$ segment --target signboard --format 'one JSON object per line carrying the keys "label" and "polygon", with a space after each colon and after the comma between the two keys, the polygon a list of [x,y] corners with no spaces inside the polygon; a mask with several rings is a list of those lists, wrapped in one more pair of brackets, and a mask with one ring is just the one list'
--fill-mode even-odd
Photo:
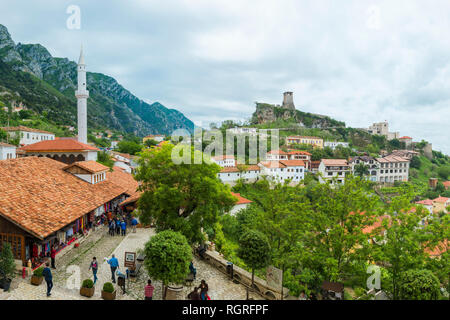
{"label": "signboard", "polygon": [[267,269],[266,277],[267,283],[270,286],[274,288],[279,289],[281,290],[282,284],[282,275],[283,277],[282,270],[281,270],[273,266],[269,266]]}
{"label": "signboard", "polygon": [[133,269],[135,268],[136,257],[136,253],[134,252],[125,252],[125,259],[124,266]]}

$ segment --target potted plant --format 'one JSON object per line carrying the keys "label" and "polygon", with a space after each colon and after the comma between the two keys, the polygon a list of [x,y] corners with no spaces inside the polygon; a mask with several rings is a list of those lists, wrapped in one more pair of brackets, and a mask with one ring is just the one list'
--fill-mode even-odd
{"label": "potted plant", "polygon": [[114,300],[116,297],[116,291],[112,283],[110,282],[106,282],[103,286],[103,290],[101,291],[101,295],[104,300]]}
{"label": "potted plant", "polygon": [[12,280],[15,276],[16,267],[12,250],[11,251],[11,246],[9,243],[5,243],[1,252],[0,253],[0,288],[4,288],[4,291],[8,291]]}
{"label": "potted plant", "polygon": [[39,267],[33,271],[33,274],[31,278],[31,284],[35,285],[37,286],[41,284],[43,280],[43,272],[44,268],[43,267]]}
{"label": "potted plant", "polygon": [[87,297],[91,297],[94,295],[95,289],[93,281],[90,279],[85,279],[82,283],[82,285],[80,289],[80,295],[83,296]]}

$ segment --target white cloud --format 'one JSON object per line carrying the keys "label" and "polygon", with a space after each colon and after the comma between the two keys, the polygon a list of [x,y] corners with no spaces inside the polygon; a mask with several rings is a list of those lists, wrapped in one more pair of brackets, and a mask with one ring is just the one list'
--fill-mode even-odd
{"label": "white cloud", "polygon": [[254,101],[281,103],[283,90],[294,91],[295,106],[305,111],[327,114],[352,126],[365,127],[374,122],[388,120],[394,130],[419,140],[423,138],[432,142],[435,148],[450,153],[448,129],[450,90],[448,81],[450,74],[450,40],[448,36],[450,3],[445,0],[435,0],[432,5],[420,0],[295,1],[250,0],[228,1],[223,0],[135,1],[77,1],[82,13],[82,29],[78,31],[66,30],[66,9],[73,1],[49,1],[31,2],[25,7],[17,1],[0,0],[0,21],[8,27],[15,40],[25,43],[42,43],[54,55],[76,59],[81,41],[85,45],[88,67],[92,71],[105,73],[114,77],[126,88],[141,98],[150,101],[159,101],[168,107],[178,109],[193,120],[206,122],[250,118],[254,110]]}

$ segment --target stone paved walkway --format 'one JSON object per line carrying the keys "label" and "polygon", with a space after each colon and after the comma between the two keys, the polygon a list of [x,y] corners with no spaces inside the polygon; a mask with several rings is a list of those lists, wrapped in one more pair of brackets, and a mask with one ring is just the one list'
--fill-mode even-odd
{"label": "stone paved walkway", "polygon": [[[56,265],[57,269],[54,273],[54,286],[51,297],[47,298],[45,294],[46,290],[45,281],[39,286],[34,286],[29,283],[29,279],[15,278],[12,284],[12,290],[8,293],[0,293],[0,299],[19,300],[37,300],[41,299],[62,300],[70,300],[101,299],[101,290],[104,283],[111,281],[111,272],[109,266],[103,259],[110,257],[113,252],[118,259],[121,271],[125,272],[123,265],[125,251],[136,252],[144,247],[144,245],[155,233],[154,229],[137,229],[137,233],[129,233],[126,237],[116,236],[112,237],[106,234],[106,230],[99,230],[77,248],[60,259],[56,258]],[[224,274],[207,263],[194,257],[194,264],[197,269],[197,277],[192,286],[182,288],[182,297],[186,298],[188,293],[204,279],[209,285],[209,295],[212,300],[240,300],[246,298],[246,290],[244,286],[234,283]],[[96,284],[95,295],[91,298],[80,297],[78,289],[67,289],[66,282],[70,274],[66,273],[66,267],[70,265],[80,266],[81,272],[81,280],[88,278],[93,279],[92,272],[88,270],[92,256],[96,256],[99,263],[98,280]],[[138,277],[127,280],[127,293],[122,295],[122,291],[116,284],[117,300],[139,300],[144,298],[144,287],[149,278],[143,266]],[[153,281],[155,287],[154,296],[155,301],[161,299],[161,282]],[[250,297],[256,300],[261,299],[259,295],[250,294]]]}

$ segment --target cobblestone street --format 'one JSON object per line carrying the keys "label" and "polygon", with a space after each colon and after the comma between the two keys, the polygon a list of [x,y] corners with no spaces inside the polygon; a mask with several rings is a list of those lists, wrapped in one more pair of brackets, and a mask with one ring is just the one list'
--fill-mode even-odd
{"label": "cobblestone street", "polygon": [[[29,278],[24,280],[18,277],[12,283],[11,291],[7,293],[0,293],[0,299],[19,300],[37,300],[41,299],[60,300],[78,300],[101,299],[101,290],[105,282],[111,281],[111,272],[108,264],[104,261],[105,257],[110,257],[113,252],[118,259],[121,271],[125,272],[123,265],[125,251],[135,252],[143,248],[145,244],[155,233],[154,229],[137,229],[137,233],[129,233],[126,237],[118,236],[109,236],[106,229],[102,228],[91,235],[78,248],[74,249],[55,261],[57,269],[53,271],[54,277],[54,286],[51,297],[47,298],[45,294],[46,290],[45,281],[39,286],[34,286],[29,283]],[[204,279],[209,285],[209,295],[212,300],[237,300],[246,298],[246,290],[244,286],[234,283],[224,274],[207,263],[194,257],[194,264],[197,269],[197,278],[191,286],[184,286],[182,290],[182,296],[185,300],[188,293]],[[81,281],[88,278],[93,279],[92,272],[88,270],[92,256],[96,256],[99,263],[98,279],[94,296],[90,298],[80,296],[78,289],[67,289],[67,279],[72,275],[66,272],[66,268],[70,266],[79,266],[81,271]],[[142,266],[138,277],[127,280],[127,291],[125,295],[116,284],[117,300],[139,300],[144,299],[144,287],[149,277]],[[160,281],[152,281],[155,287],[154,296],[155,301],[161,299],[162,288]],[[249,294],[252,299],[261,299],[259,295]]]}

